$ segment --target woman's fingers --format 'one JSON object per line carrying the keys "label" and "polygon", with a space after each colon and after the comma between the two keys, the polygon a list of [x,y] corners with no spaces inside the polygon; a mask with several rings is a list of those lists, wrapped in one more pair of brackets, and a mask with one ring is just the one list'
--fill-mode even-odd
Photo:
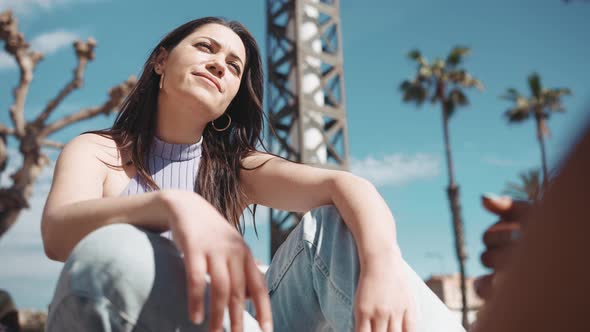
{"label": "woman's fingers", "polygon": [[[373,317],[371,321],[371,332],[388,332],[388,329],[389,321],[388,317],[380,316]],[[396,328],[392,331],[396,332],[400,332],[402,331],[398,329],[400,328]],[[395,324],[394,325],[392,320],[392,325],[402,326],[399,322]]]}
{"label": "woman's fingers", "polygon": [[416,332],[416,319],[415,314],[410,308],[404,312],[403,316],[390,314],[388,317],[385,313],[381,314],[376,312],[370,314],[366,313],[364,314],[360,312],[355,313],[355,332]]}
{"label": "woman's fingers", "polygon": [[395,317],[390,317],[390,318],[388,321],[387,330],[385,331],[390,332],[403,332],[402,328],[403,324],[403,317],[399,317],[396,319],[393,318]]}
{"label": "woman's fingers", "polygon": [[394,324],[394,320],[390,318],[389,323],[387,328],[387,332],[401,332],[401,329],[396,329],[396,324]]}
{"label": "woman's fingers", "polygon": [[229,273],[226,261],[224,259],[214,258],[209,256],[207,261],[209,269],[209,273],[211,278],[211,289],[210,308],[209,331],[220,331],[223,327],[223,317],[225,308],[228,303],[230,292],[230,280]]}
{"label": "woman's fingers", "polygon": [[205,299],[206,279],[205,279],[207,268],[206,258],[201,254],[191,254],[190,256],[188,252],[185,256],[187,295],[189,318],[198,325],[204,320],[205,314],[205,308],[204,303]]}
{"label": "woman's fingers", "polygon": [[229,259],[228,266],[230,276],[231,286],[230,286],[229,309],[229,313],[231,324],[231,332],[242,332],[243,328],[243,316],[245,296],[245,289],[246,285],[244,268],[245,262],[243,258],[241,258],[246,256],[243,254]]}
{"label": "woman's fingers", "polygon": [[417,332],[417,326],[416,328],[417,323],[417,319],[415,311],[412,309],[408,309],[410,310],[407,310],[403,318],[402,327],[402,332]]}
{"label": "woman's fingers", "polygon": [[355,318],[355,332],[371,332],[371,322],[369,319],[362,317],[364,318]]}
{"label": "woman's fingers", "polygon": [[262,330],[265,332],[270,332],[273,328],[271,306],[267,288],[266,287],[264,279],[255,263],[253,256],[248,251],[246,258],[246,280],[249,297],[250,297],[255,307],[256,313],[256,317]]}

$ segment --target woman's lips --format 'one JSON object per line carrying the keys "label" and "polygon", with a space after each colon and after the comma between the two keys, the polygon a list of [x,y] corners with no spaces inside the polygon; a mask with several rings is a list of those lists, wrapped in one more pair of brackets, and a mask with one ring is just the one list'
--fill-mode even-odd
{"label": "woman's lips", "polygon": [[222,90],[218,81],[217,81],[212,77],[211,76],[204,73],[193,73],[193,75],[197,76],[207,81],[208,83],[209,84],[216,88],[221,94]]}

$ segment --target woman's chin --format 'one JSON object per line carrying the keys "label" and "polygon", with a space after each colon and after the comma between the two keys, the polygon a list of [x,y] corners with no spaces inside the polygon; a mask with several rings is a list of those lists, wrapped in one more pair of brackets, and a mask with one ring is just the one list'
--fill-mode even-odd
{"label": "woman's chin", "polygon": [[211,93],[201,88],[196,88],[189,90],[186,94],[186,98],[191,100],[191,103],[206,104],[211,104],[212,100],[214,99]]}
{"label": "woman's chin", "polygon": [[203,119],[207,119],[207,123],[208,122],[212,121],[222,116],[224,112],[220,110],[218,106],[214,106],[201,103],[192,108],[195,112],[196,112],[198,117]]}

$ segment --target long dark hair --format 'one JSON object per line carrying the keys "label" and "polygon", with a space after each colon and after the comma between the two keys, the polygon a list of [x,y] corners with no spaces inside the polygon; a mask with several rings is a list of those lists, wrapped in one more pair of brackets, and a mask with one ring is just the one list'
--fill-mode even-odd
{"label": "long dark hair", "polygon": [[154,71],[157,57],[162,48],[170,52],[187,36],[204,24],[218,24],[229,28],[240,37],[246,49],[246,61],[239,90],[225,112],[231,116],[231,126],[223,132],[214,131],[210,122],[203,131],[202,156],[194,189],[210,203],[233,225],[243,234],[240,218],[248,200],[239,180],[242,159],[256,151],[257,145],[264,147],[261,135],[264,114],[262,106],[263,94],[263,80],[261,59],[257,43],[251,34],[241,23],[216,17],[205,17],[188,22],[178,27],[164,37],[152,51],[144,66],[137,84],[122,104],[112,128],[87,132],[112,138],[121,150],[130,150],[131,161],[136,167],[140,179],[152,190],[159,190],[159,186],[153,180],[147,170],[144,157],[148,154],[155,134],[158,93],[160,76]]}

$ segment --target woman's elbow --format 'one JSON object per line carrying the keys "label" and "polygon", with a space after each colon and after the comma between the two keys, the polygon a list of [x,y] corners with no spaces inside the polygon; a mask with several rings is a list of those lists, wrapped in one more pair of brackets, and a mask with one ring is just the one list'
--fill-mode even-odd
{"label": "woman's elbow", "polygon": [[50,218],[44,215],[41,221],[41,233],[44,251],[46,256],[50,259],[56,261],[64,262],[66,258],[62,255],[57,247],[58,241],[53,234],[52,223]]}
{"label": "woman's elbow", "polygon": [[56,254],[56,251],[54,251],[49,247],[46,245],[44,245],[45,255],[51,260],[64,263],[66,258]]}

